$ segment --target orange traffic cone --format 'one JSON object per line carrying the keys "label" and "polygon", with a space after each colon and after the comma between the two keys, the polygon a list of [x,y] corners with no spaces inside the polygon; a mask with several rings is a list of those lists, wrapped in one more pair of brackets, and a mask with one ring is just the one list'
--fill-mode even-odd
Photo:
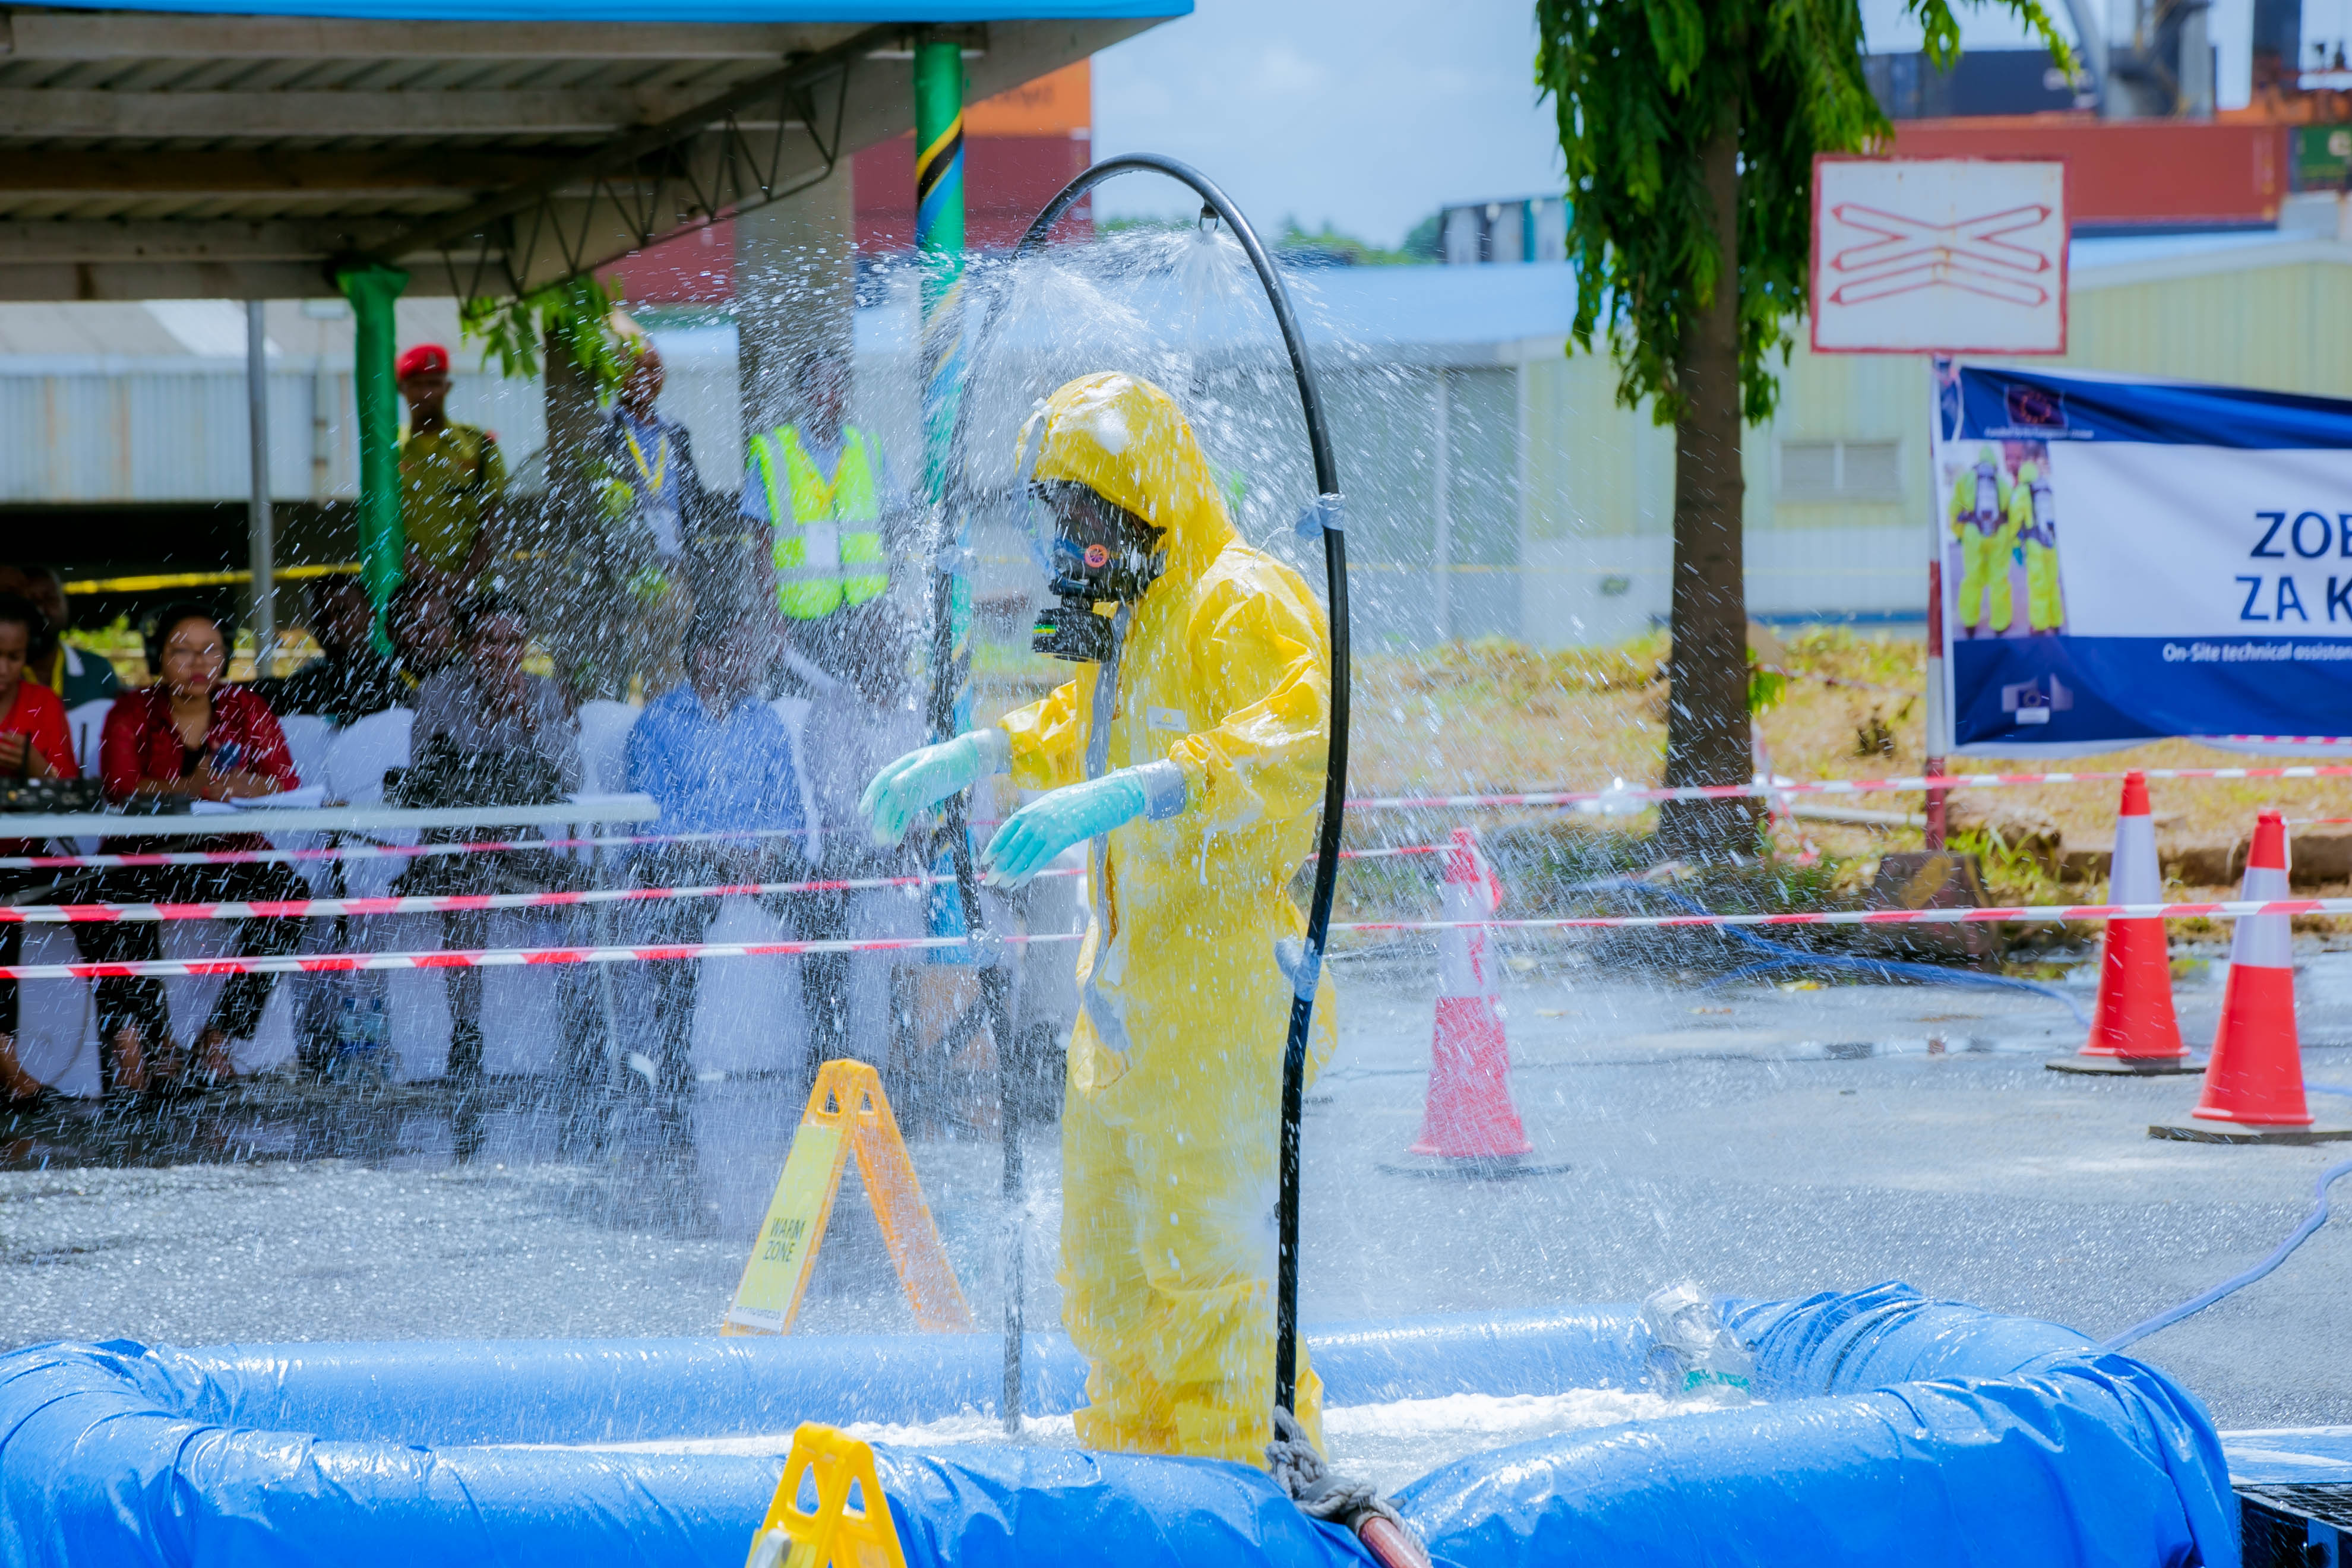
{"label": "orange traffic cone", "polygon": [[[2238,918],[2221,1019],[2201,1096],[2189,1125],[2152,1125],[2150,1136],[2214,1142],[2316,1142],[2352,1138],[2352,1130],[2315,1130],[2306,1105],[2295,1021],[2290,918],[2283,914]],[[2260,814],[2240,895],[2242,900],[2279,900],[2289,897],[2287,836],[2281,814],[2268,809]]]}
{"label": "orange traffic cone", "polygon": [[[1532,1149],[1511,1099],[1507,1080],[1509,1063],[1493,942],[1489,931],[1465,926],[1440,932],[1440,994],[1436,1003],[1432,1063],[1422,1128],[1409,1152],[1442,1163],[1428,1169],[1478,1174],[1531,1173],[1517,1163]],[[1444,857],[1444,920],[1465,923],[1485,919],[1500,906],[1502,889],[1485,861],[1472,829],[1456,829]]]}
{"label": "orange traffic cone", "polygon": [[[2096,1006],[2087,1043],[2075,1057],[2045,1062],[2050,1070],[2074,1073],[2157,1075],[2201,1072],[2203,1064],[2191,1061],[2182,1042],[2174,1008],[2166,925],[2160,919],[2109,921],[2103,941],[2103,963]],[[2120,905],[2162,902],[2162,885],[2145,775],[2134,770],[2125,777],[2111,865],[2109,903]]]}

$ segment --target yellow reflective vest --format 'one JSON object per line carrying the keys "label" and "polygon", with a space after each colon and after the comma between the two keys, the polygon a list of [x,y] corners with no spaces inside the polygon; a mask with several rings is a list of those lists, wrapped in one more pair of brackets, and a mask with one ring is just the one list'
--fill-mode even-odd
{"label": "yellow reflective vest", "polygon": [[753,456],[764,489],[772,531],[772,553],[781,613],[793,619],[814,619],[879,596],[888,586],[887,562],[878,526],[880,511],[867,438],[855,426],[844,428],[840,457],[832,480],[824,479],[801,439],[797,426],[786,425],[752,440]]}

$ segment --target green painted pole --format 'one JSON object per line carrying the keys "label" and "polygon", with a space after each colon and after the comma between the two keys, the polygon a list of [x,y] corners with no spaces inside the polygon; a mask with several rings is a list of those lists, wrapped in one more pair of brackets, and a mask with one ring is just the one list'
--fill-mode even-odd
{"label": "green painted pole", "polygon": [[[927,718],[933,741],[944,741],[970,728],[971,595],[969,510],[951,465],[964,369],[962,306],[965,234],[962,112],[963,68],[960,43],[922,37],[916,44],[913,66],[916,153],[916,240],[922,270],[920,345],[924,374],[922,393],[925,493],[932,510],[932,608],[931,689]],[[970,860],[969,846],[958,844],[958,887],[933,890],[928,926],[934,935],[966,935],[976,910],[962,868]],[[964,834],[961,807],[951,805],[947,812],[951,838]]]}
{"label": "green painted pole", "polygon": [[[923,268],[921,338],[925,374],[923,403],[927,491],[934,506],[953,501],[950,459],[963,373],[962,279],[965,246],[965,211],[961,48],[957,42],[923,39],[915,53],[917,244]],[[960,656],[968,656],[969,574],[957,560],[955,574],[961,585],[954,647]],[[950,722],[950,714],[934,711],[934,726]],[[961,697],[961,679],[946,681]],[[953,521],[960,535],[968,531],[960,519]],[[938,738],[958,732],[950,727]]]}
{"label": "green painted pole", "polygon": [[[934,739],[945,739],[971,728],[971,548],[970,507],[951,458],[964,374],[963,278],[965,260],[962,58],[961,43],[924,37],[915,51],[917,245],[923,269],[921,337],[926,486],[934,518],[932,684],[929,718]],[[1007,1219],[1001,1417],[1007,1431],[1018,1435],[1023,1426],[1025,1248],[1021,1062],[1009,971],[972,950],[997,1054],[1004,1210]],[[945,802],[943,826],[955,897],[934,899],[929,928],[937,934],[984,934],[964,795]]]}
{"label": "green painted pole", "polygon": [[391,652],[383,624],[383,608],[400,582],[404,546],[398,475],[399,402],[394,369],[396,348],[394,305],[408,280],[408,273],[390,267],[374,266],[338,273],[336,280],[352,308],[355,324],[353,378],[359,456],[358,534],[362,579],[378,613],[375,639],[380,651]]}

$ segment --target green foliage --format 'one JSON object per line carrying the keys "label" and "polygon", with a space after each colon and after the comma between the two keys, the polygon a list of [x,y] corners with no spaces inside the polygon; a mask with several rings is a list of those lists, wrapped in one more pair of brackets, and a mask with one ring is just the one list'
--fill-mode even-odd
{"label": "green foliage", "polygon": [[[1739,160],[1737,243],[1742,412],[1750,422],[1769,417],[1778,396],[1770,353],[1786,360],[1792,344],[1788,324],[1805,309],[1813,156],[1869,150],[1892,132],[1864,82],[1863,32],[1857,0],[1538,0],[1538,88],[1553,100],[1568,174],[1570,256],[1579,270],[1574,346],[1587,352],[1603,323],[1621,372],[1618,396],[1629,407],[1651,398],[1659,423],[1674,423],[1684,405],[1675,373],[1687,329],[1713,301],[1722,265],[1703,178],[1702,153],[1721,132],[1737,133]],[[1904,0],[1904,13],[1924,26],[1930,60],[1945,68],[1958,57],[1959,34],[1950,0]],[[2070,53],[2041,0],[1992,0],[2038,31],[2063,68],[2074,68]]]}
{"label": "green foliage", "polygon": [[1954,833],[1948,837],[1947,844],[1953,852],[1977,855],[1986,892],[1996,903],[2020,905],[2076,902],[2053,868],[2026,843],[2012,845],[1997,827],[1989,826]]}
{"label": "green foliage", "polygon": [[1108,236],[1128,233],[1150,233],[1189,231],[1198,226],[1197,216],[1120,216],[1096,218],[1093,227],[1097,236]]}
{"label": "green foliage", "polygon": [[1320,231],[1309,233],[1292,216],[1286,216],[1276,249],[1286,252],[1310,251],[1342,265],[1394,265],[1413,264],[1426,259],[1405,249],[1389,249],[1374,246],[1358,237],[1336,230],[1327,219]]}
{"label": "green foliage", "polygon": [[461,329],[466,336],[482,342],[485,367],[496,361],[502,377],[529,378],[540,374],[541,342],[553,341],[566,345],[575,364],[589,379],[598,403],[609,404],[628,374],[636,352],[633,342],[615,330],[612,320],[620,297],[591,275],[520,297],[467,300],[460,306]]}
{"label": "green foliage", "polygon": [[1418,223],[1406,234],[1401,247],[1402,253],[1411,260],[1427,263],[1442,262],[1444,258],[1444,214],[1442,210],[1431,214]]}

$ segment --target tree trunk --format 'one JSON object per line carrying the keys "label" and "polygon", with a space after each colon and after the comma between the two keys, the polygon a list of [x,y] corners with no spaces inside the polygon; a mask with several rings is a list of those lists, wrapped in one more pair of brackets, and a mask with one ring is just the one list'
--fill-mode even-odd
{"label": "tree trunk", "polygon": [[533,516],[518,511],[519,545],[531,559],[523,578],[534,630],[555,665],[557,675],[576,700],[626,698],[624,650],[629,605],[612,571],[596,488],[599,476],[593,458],[602,415],[590,375],[576,363],[570,342],[557,330],[544,332],[545,489]]}
{"label": "tree trunk", "polygon": [[[1700,153],[1721,264],[1712,304],[1691,321],[1675,369],[1685,407],[1677,423],[1668,731],[1664,781],[1669,787],[1744,784],[1752,777],[1742,526],[1743,492],[1738,323],[1737,125],[1735,121],[1710,140]],[[1716,861],[1754,847],[1754,807],[1748,799],[1666,803],[1660,813],[1659,847],[1669,858]]]}
{"label": "tree trunk", "polygon": [[[548,496],[566,514],[583,511],[593,501],[589,456],[593,449],[602,416],[590,375],[577,365],[570,342],[558,330],[544,332],[541,348],[544,369],[543,396],[547,438],[545,473]],[[567,514],[565,522],[577,521]]]}

